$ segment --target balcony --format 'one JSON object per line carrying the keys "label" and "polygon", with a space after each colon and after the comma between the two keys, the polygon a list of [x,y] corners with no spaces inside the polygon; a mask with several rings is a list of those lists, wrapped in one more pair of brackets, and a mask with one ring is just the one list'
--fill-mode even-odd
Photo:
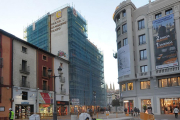
{"label": "balcony", "polygon": [[29,66],[25,66],[23,67],[20,63],[20,73],[26,74],[29,75],[30,73],[30,67]]}
{"label": "balcony", "polygon": [[3,85],[3,77],[0,77],[0,85]]}
{"label": "balcony", "polygon": [[23,87],[30,88],[30,82],[20,80],[20,87]]}
{"label": "balcony", "polygon": [[61,92],[62,95],[66,95],[66,89],[62,89]]}
{"label": "balcony", "polygon": [[61,83],[65,83],[65,77],[61,77],[60,80]]}
{"label": "balcony", "polygon": [[158,76],[170,74],[175,74],[180,72],[180,67],[178,66],[173,66],[171,67],[164,68],[160,69],[156,69],[155,72],[154,70],[152,76]]}
{"label": "balcony", "polygon": [[138,79],[150,77],[150,72],[140,72],[142,73],[137,73],[137,77]]}
{"label": "balcony", "polygon": [[4,67],[3,66],[3,58],[0,58],[0,68]]}
{"label": "balcony", "polygon": [[43,90],[48,91],[50,91],[50,87],[46,85],[43,85]]}

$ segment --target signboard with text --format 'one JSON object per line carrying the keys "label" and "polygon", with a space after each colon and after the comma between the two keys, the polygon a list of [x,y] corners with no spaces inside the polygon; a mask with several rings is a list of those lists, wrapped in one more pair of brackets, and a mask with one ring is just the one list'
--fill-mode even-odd
{"label": "signboard with text", "polygon": [[72,101],[72,105],[79,105],[79,99],[72,99],[71,103]]}
{"label": "signboard with text", "polygon": [[174,14],[172,14],[167,16],[166,16],[159,19],[153,21],[153,34],[155,54],[156,69],[172,66],[174,66],[178,65],[177,50],[177,41],[175,36],[176,32],[175,34]]}

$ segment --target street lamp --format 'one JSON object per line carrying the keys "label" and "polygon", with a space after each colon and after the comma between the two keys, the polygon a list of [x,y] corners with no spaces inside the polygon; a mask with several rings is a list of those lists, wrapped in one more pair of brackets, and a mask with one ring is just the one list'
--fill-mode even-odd
{"label": "street lamp", "polygon": [[63,73],[62,72],[62,68],[59,66],[58,70],[57,68],[59,76],[55,76],[55,73],[53,77],[51,74],[52,74],[52,71],[49,67],[48,72],[49,79],[50,78],[54,78],[54,107],[53,120],[57,120],[57,116],[56,107],[56,95],[55,82],[55,78],[58,77],[60,78]]}

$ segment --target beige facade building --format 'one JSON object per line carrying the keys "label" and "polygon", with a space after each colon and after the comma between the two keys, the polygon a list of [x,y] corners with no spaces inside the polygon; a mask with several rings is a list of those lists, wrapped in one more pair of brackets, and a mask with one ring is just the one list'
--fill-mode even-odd
{"label": "beige facade building", "polygon": [[117,42],[117,56],[115,55],[117,59],[118,65],[118,81],[120,89],[120,96],[123,103],[124,108],[126,107],[129,111],[135,107],[139,108],[143,112],[143,105],[152,106],[152,112],[155,114],[168,114],[172,113],[175,106],[180,107],[180,71],[179,67],[180,61],[180,53],[177,51],[180,51],[180,42],[180,34],[178,34],[180,31],[180,0],[156,0],[152,2],[149,0],[148,4],[138,8],[130,1],[132,0],[126,0],[121,3],[117,6],[113,16],[113,19],[116,24]]}

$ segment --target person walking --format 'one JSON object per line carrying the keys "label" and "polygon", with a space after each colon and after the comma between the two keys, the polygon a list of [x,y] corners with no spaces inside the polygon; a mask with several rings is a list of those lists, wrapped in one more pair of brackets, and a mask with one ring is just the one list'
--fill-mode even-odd
{"label": "person walking", "polygon": [[137,116],[137,108],[135,106],[134,111],[134,116]]}
{"label": "person walking", "polygon": [[179,110],[177,106],[176,105],[176,109],[175,107],[173,112],[175,113],[175,118],[179,118],[178,117]]}
{"label": "person walking", "polygon": [[124,109],[125,114],[127,114],[127,108]]}
{"label": "person walking", "polygon": [[14,118],[14,111],[13,113],[12,108],[9,108],[9,120],[13,120]]}
{"label": "person walking", "polygon": [[130,113],[131,111],[131,116],[133,116],[133,109],[131,109],[131,110]]}

